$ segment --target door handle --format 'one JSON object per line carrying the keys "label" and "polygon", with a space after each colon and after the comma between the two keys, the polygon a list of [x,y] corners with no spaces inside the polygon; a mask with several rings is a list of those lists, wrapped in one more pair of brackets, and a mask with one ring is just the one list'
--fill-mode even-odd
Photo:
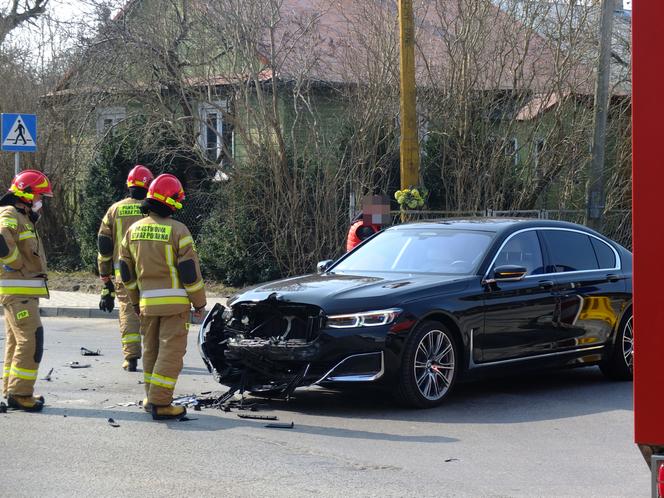
{"label": "door handle", "polygon": [[614,283],[614,282],[618,282],[621,278],[619,275],[615,274],[607,274],[606,277],[608,281]]}
{"label": "door handle", "polygon": [[544,280],[537,282],[539,283],[539,287],[543,289],[552,289],[554,285],[554,282],[550,280]]}

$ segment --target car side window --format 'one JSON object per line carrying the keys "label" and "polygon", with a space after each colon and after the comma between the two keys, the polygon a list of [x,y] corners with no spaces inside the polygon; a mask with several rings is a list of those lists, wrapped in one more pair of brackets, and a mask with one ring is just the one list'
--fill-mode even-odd
{"label": "car side window", "polygon": [[599,267],[603,269],[612,269],[616,267],[616,259],[614,251],[604,242],[591,236],[591,241],[597,257],[599,263]]}
{"label": "car side window", "polygon": [[494,268],[505,265],[513,265],[525,267],[527,271],[526,275],[544,274],[544,268],[541,248],[537,233],[533,230],[529,230],[518,234],[509,239],[500,251],[494,264]]}
{"label": "car side window", "polygon": [[565,272],[591,270],[595,270],[599,268],[598,261],[589,236],[583,233],[566,230],[542,230],[542,234],[547,246],[552,264],[555,272]]}

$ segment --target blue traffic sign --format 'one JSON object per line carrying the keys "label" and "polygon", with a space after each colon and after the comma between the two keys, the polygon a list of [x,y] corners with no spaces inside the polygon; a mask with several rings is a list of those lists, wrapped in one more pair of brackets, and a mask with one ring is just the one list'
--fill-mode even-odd
{"label": "blue traffic sign", "polygon": [[4,151],[27,152],[32,152],[36,151],[37,145],[37,117],[33,114],[2,114],[2,121],[0,147]]}

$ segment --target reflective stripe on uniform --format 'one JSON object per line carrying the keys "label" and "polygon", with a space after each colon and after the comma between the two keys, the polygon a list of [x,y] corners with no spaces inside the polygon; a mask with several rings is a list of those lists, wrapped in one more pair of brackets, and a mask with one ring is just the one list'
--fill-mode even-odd
{"label": "reflective stripe on uniform", "polygon": [[144,382],[146,383],[150,383],[152,377],[152,373],[150,372],[144,372]]}
{"label": "reflective stripe on uniform", "polygon": [[141,292],[140,297],[140,306],[153,305],[184,304],[188,305],[190,302],[185,289],[177,288],[173,289],[166,289],[146,290]]}
{"label": "reflective stripe on uniform", "polygon": [[190,244],[193,244],[193,240],[192,236],[187,236],[179,240],[179,248],[181,249],[185,247]]}
{"label": "reflective stripe on uniform", "polygon": [[15,218],[5,218],[1,220],[0,221],[0,226],[2,226],[10,228],[16,230],[18,226],[18,220]]}
{"label": "reflective stripe on uniform", "polygon": [[113,256],[102,256],[99,252],[98,254],[98,260],[102,262],[105,262],[113,259]]}
{"label": "reflective stripe on uniform", "polygon": [[189,297],[157,297],[155,298],[141,298],[139,302],[140,306],[161,305],[181,304],[190,305]]}
{"label": "reflective stripe on uniform", "polygon": [[31,238],[36,238],[36,236],[34,232],[29,230],[29,231],[20,232],[19,235],[19,239],[20,241],[25,240]]}
{"label": "reflective stripe on uniform", "polygon": [[166,262],[168,266],[171,278],[172,289],[177,289],[180,287],[179,282],[179,277],[176,268],[174,264],[174,260],[175,260],[173,247],[169,243],[165,247]]}
{"label": "reflective stripe on uniform", "polygon": [[10,373],[10,376],[18,377],[18,378],[26,380],[37,380],[38,370],[34,370],[24,369],[20,368],[15,365],[12,365]]}
{"label": "reflective stripe on uniform", "polygon": [[44,280],[40,279],[28,279],[24,280],[14,279],[6,279],[4,280],[0,280],[0,295],[47,295],[48,293]]}
{"label": "reflective stripe on uniform", "polygon": [[124,287],[129,290],[135,290],[137,287],[137,282],[127,283],[125,283],[123,282]]}
{"label": "reflective stripe on uniform", "polygon": [[153,373],[148,383],[169,389],[174,390],[176,382],[177,382],[177,378],[172,378]]}
{"label": "reflective stripe on uniform", "polygon": [[116,228],[116,232],[115,243],[119,243],[123,240],[122,227],[122,221],[118,216],[115,221]]}
{"label": "reflective stripe on uniform", "polygon": [[17,246],[16,246],[11,254],[5,258],[0,258],[0,262],[3,264],[7,265],[12,263],[18,259],[19,255],[19,250]]}
{"label": "reflective stripe on uniform", "polygon": [[193,293],[203,288],[204,284],[203,280],[200,280],[199,282],[190,286],[185,285],[185,288],[188,293]]}
{"label": "reflective stripe on uniform", "polygon": [[186,289],[176,288],[174,289],[166,289],[146,290],[141,292],[141,298],[165,297],[178,296],[187,296]]}
{"label": "reflective stripe on uniform", "polygon": [[10,375],[10,371],[11,367],[9,365],[5,365],[3,371],[3,378],[8,378]]}
{"label": "reflective stripe on uniform", "polygon": [[140,334],[127,334],[122,337],[122,342],[123,344],[134,343],[139,343],[141,342],[141,338]]}

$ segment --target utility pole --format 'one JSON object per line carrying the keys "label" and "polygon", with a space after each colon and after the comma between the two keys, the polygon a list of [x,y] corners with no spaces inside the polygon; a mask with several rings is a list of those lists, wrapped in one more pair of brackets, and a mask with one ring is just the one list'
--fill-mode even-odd
{"label": "utility pole", "polygon": [[401,188],[404,189],[419,184],[419,170],[420,164],[418,132],[416,110],[415,53],[415,27],[412,0],[399,0],[400,50],[400,88],[401,92],[400,105],[401,126],[400,153]]}
{"label": "utility pole", "polygon": [[595,94],[594,101],[594,133],[592,145],[592,157],[589,175],[587,198],[587,225],[596,230],[601,231],[603,227],[603,216],[605,205],[604,178],[607,121],[609,104],[610,68],[611,46],[615,0],[602,0],[599,35],[599,53]]}

